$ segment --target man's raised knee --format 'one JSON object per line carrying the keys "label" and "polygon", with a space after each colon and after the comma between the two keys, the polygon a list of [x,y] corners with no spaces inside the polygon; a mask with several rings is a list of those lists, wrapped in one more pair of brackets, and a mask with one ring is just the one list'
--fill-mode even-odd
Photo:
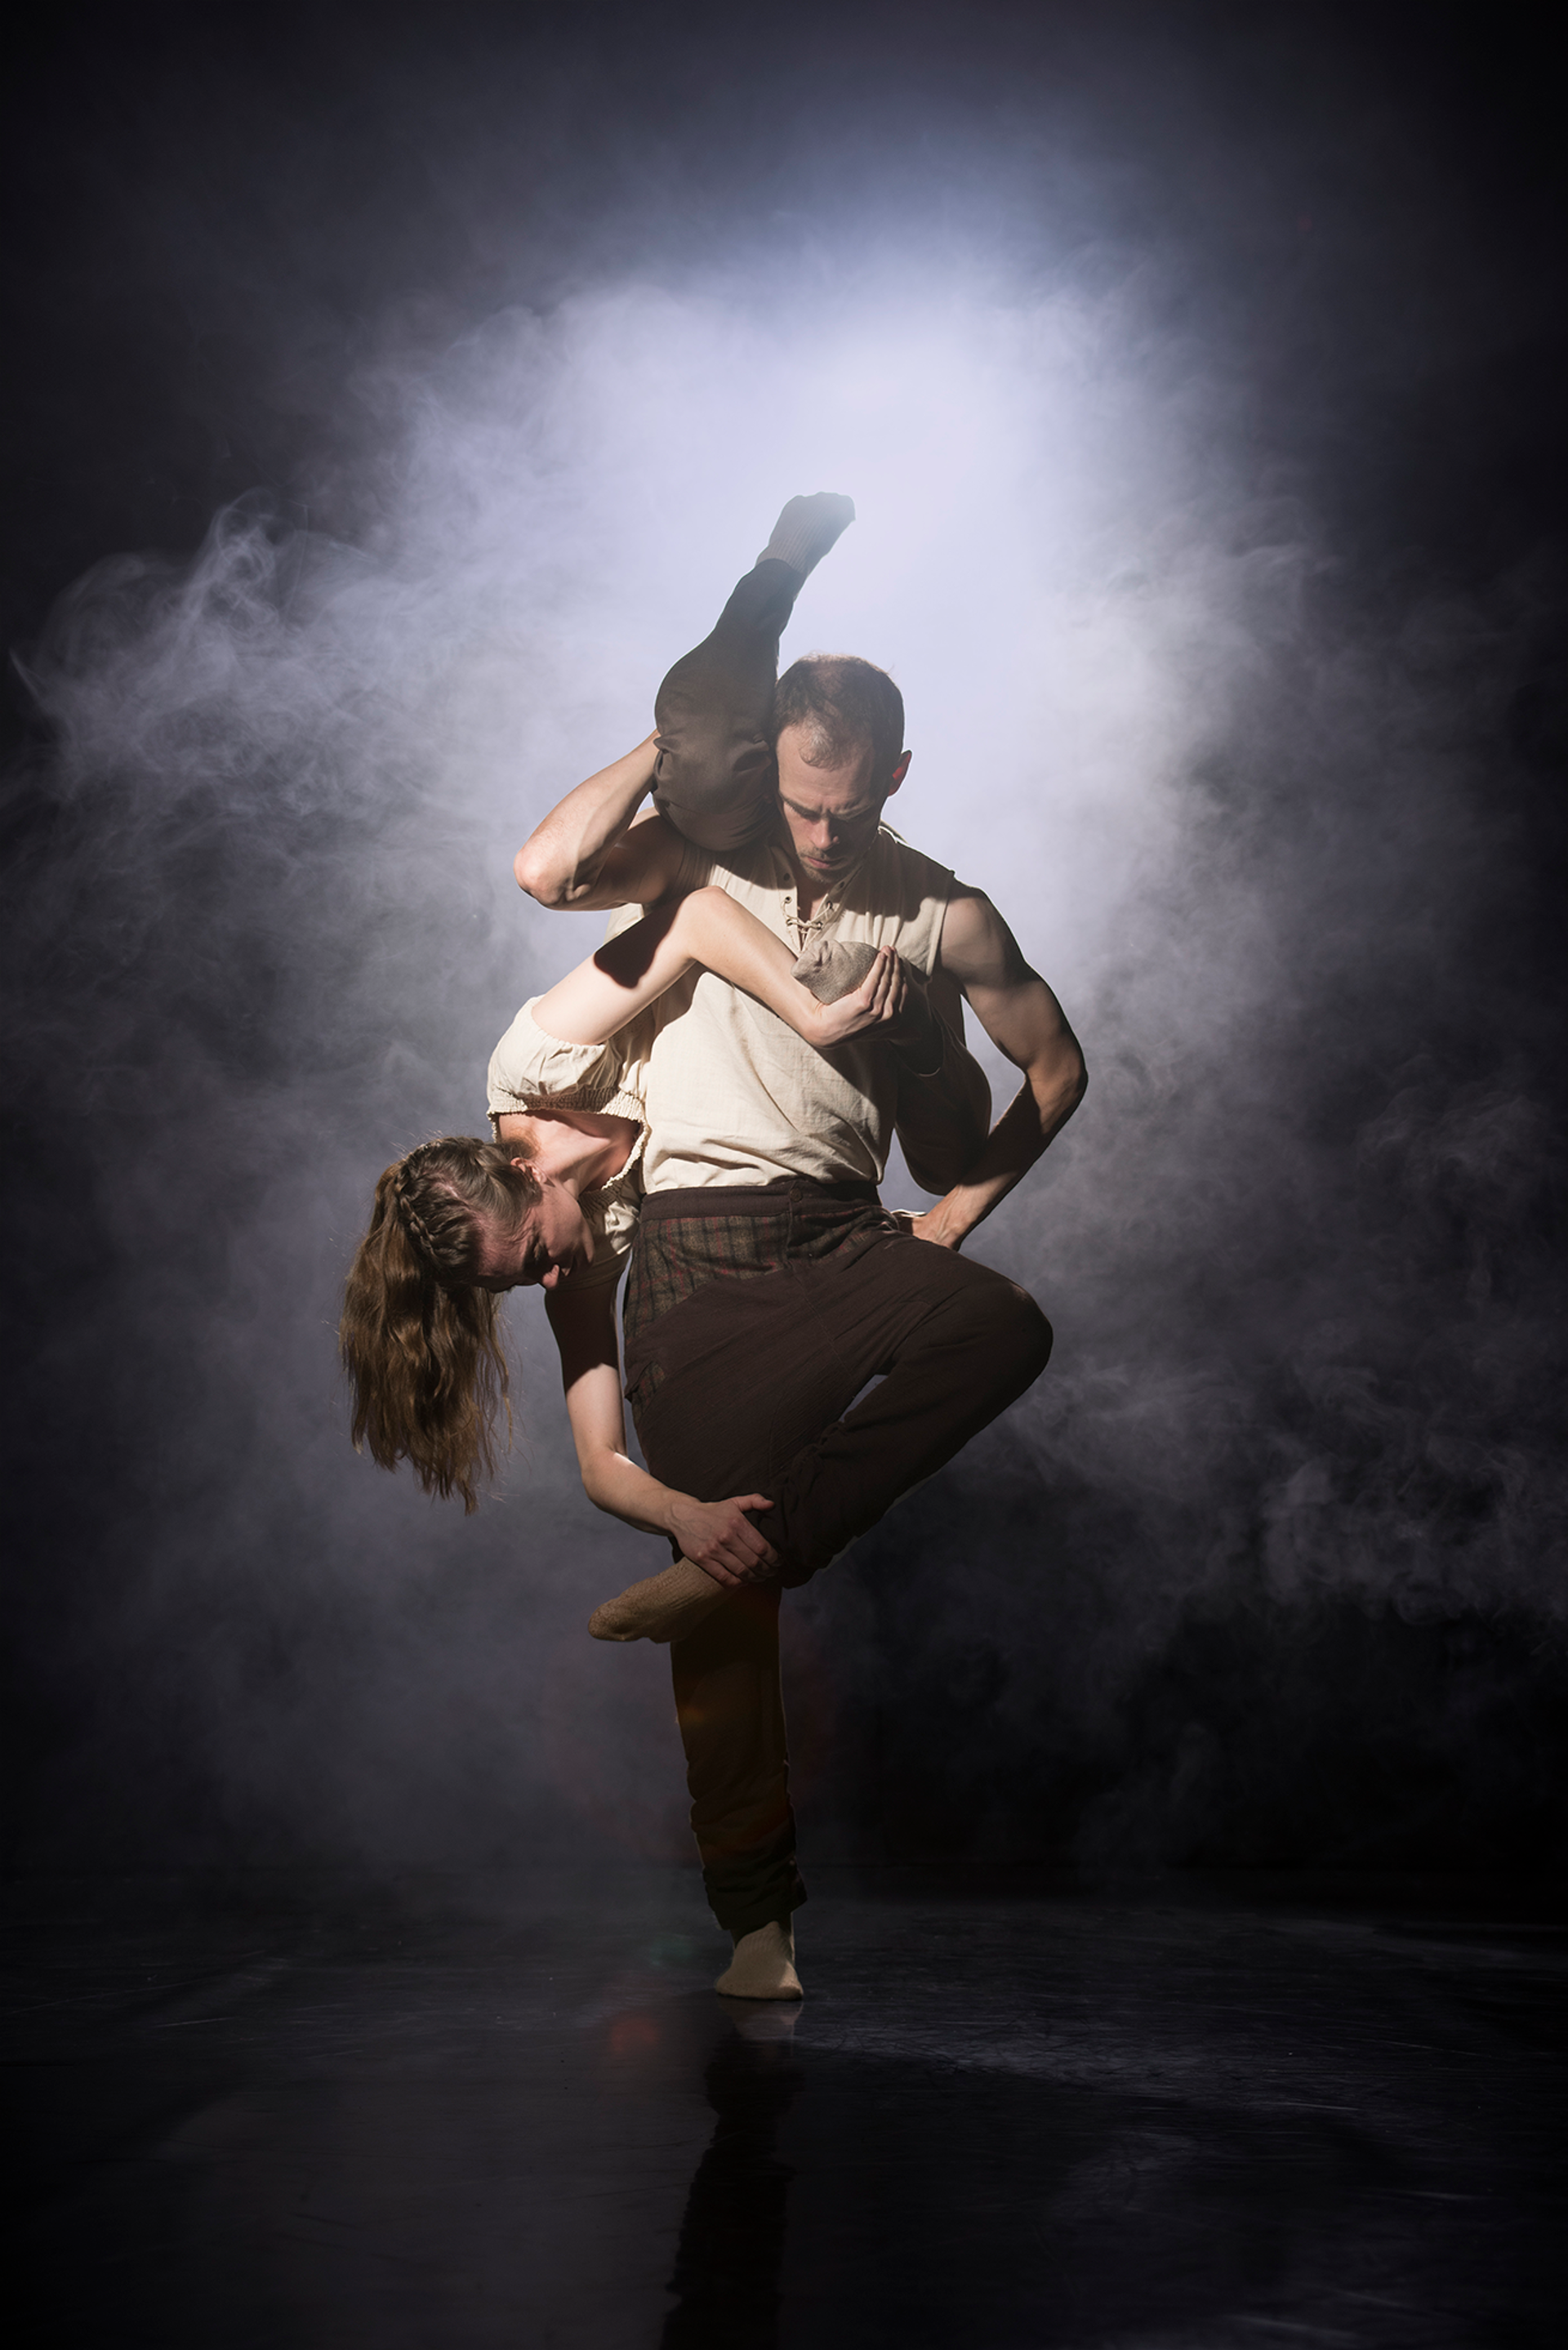
{"label": "man's raised knee", "polygon": [[996,1350],[999,1368],[1005,1365],[1020,1393],[1043,1373],[1049,1361],[1054,1340],[1052,1326],[1031,1295],[1018,1284],[1006,1280],[991,1302],[988,1334]]}
{"label": "man's raised knee", "polygon": [[1045,1369],[1052,1348],[1054,1331],[1030,1293],[1005,1277],[994,1274],[962,1289],[948,1305],[948,1330],[955,1336],[961,1328],[972,1375],[988,1393],[1002,1399],[993,1407],[999,1409],[1022,1392]]}

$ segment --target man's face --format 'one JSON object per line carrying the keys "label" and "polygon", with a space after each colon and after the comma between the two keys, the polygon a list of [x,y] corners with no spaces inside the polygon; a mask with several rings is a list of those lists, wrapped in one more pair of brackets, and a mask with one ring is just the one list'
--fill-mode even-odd
{"label": "man's face", "polygon": [[577,1265],[590,1262],[594,1252],[593,1236],[576,1198],[560,1183],[547,1179],[518,1227],[504,1232],[487,1225],[483,1230],[473,1284],[500,1293],[519,1285],[538,1285],[549,1291]]}
{"label": "man's face", "polygon": [[794,857],[811,882],[826,889],[857,862],[876,837],[885,802],[900,783],[909,760],[906,753],[888,777],[876,777],[868,747],[857,760],[840,767],[811,766],[803,756],[807,736],[800,726],[783,729],[777,742],[780,807]]}

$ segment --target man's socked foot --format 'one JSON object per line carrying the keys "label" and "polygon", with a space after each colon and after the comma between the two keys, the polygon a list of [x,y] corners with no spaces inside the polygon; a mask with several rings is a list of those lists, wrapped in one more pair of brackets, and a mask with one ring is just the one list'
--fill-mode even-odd
{"label": "man's socked foot", "polygon": [[794,2000],[805,1995],[795,1967],[793,1927],[771,1920],[760,1928],[736,1939],[732,1962],[716,1981],[714,1989],[724,1996],[760,2000]]}
{"label": "man's socked foot", "polygon": [[690,1560],[681,1558],[659,1575],[639,1581],[597,1608],[589,1619],[588,1631],[597,1639],[624,1642],[645,1638],[662,1645],[684,1637],[729,1596],[727,1590]]}
{"label": "man's socked foot", "polygon": [[841,534],[856,519],[853,499],[841,494],[820,492],[791,498],[782,511],[767,545],[757,560],[776,559],[786,563],[805,577],[829,551]]}

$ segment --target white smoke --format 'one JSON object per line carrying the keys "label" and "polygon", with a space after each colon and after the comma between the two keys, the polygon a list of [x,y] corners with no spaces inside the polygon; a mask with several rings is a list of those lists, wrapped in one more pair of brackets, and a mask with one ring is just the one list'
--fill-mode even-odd
{"label": "white smoke", "polygon": [[[892,814],[904,835],[992,894],[1085,1037],[1094,1084],[1078,1123],[971,1247],[1034,1287],[1059,1326],[1058,1362],[1014,1422],[1039,1471],[1106,1493],[1136,1531],[1100,1570],[1106,1619],[1087,1712],[1103,1711],[1192,1598],[1256,1586],[1286,1607],[1331,1590],[1412,1613],[1512,1604],[1561,1612],[1559,1499],[1510,1420],[1532,1376],[1531,1300],[1488,1281],[1490,1235],[1528,1218],[1544,1148],[1539,1111],[1506,1070],[1414,1069],[1435,936],[1497,859],[1473,798],[1467,728],[1509,685],[1507,638],[1470,607],[1420,609],[1372,642],[1332,617],[1333,550],[1296,494],[1246,471],[1223,359],[1154,331],[1136,271],[1097,292],[903,265],[869,282],[707,292],[608,283],[542,316],[508,310],[442,353],[384,353],[363,377],[358,546],[276,522],[260,500],[224,512],[192,563],[117,556],[78,585],[27,665],[57,737],[70,853],[38,872],[29,920],[61,974],[41,1042],[71,1067],[72,1107],[125,1139],[101,1210],[120,1262],[99,1319],[149,1349],[156,1377],[122,1383],[118,1408],[159,1457],[133,1509],[120,1638],[156,1690],[177,1686],[225,1805],[247,1834],[407,1858],[510,1849],[560,1814],[659,1850],[678,1834],[678,1765],[657,1656],[591,1649],[580,1625],[605,1591],[659,1563],[649,1544],[597,1520],[577,1491],[537,1300],[516,1309],[524,1435],[495,1499],[466,1524],[350,1454],[331,1343],[337,1286],[378,1169],[421,1132],[483,1129],[484,1059],[517,1002],[593,945],[593,922],[540,914],[511,884],[513,851],[563,790],[646,733],[658,678],[705,630],[792,492],[848,490],[860,518],[805,591],[784,650],[856,650],[890,668],[906,693],[915,765]],[[1320,1100],[1336,1054],[1387,1068],[1377,1114],[1341,1131]],[[1428,1278],[1420,1233],[1434,1216],[1474,1230]],[[94,941],[91,972],[57,963],[72,932]]]}

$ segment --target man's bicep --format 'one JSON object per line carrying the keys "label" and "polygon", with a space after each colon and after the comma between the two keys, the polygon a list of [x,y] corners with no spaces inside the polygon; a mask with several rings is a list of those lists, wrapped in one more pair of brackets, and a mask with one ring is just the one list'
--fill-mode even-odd
{"label": "man's bicep", "polygon": [[940,967],[954,977],[991,1040],[1016,1066],[1028,1067],[1044,1055],[1054,1055],[1071,1042],[1072,1032],[1055,993],[1026,961],[1008,924],[983,892],[968,889],[955,895],[946,911],[939,957]]}
{"label": "man's bicep", "polygon": [[972,1004],[976,990],[1007,989],[1036,978],[1002,915],[983,892],[961,886],[946,907],[936,967],[954,979]]}

